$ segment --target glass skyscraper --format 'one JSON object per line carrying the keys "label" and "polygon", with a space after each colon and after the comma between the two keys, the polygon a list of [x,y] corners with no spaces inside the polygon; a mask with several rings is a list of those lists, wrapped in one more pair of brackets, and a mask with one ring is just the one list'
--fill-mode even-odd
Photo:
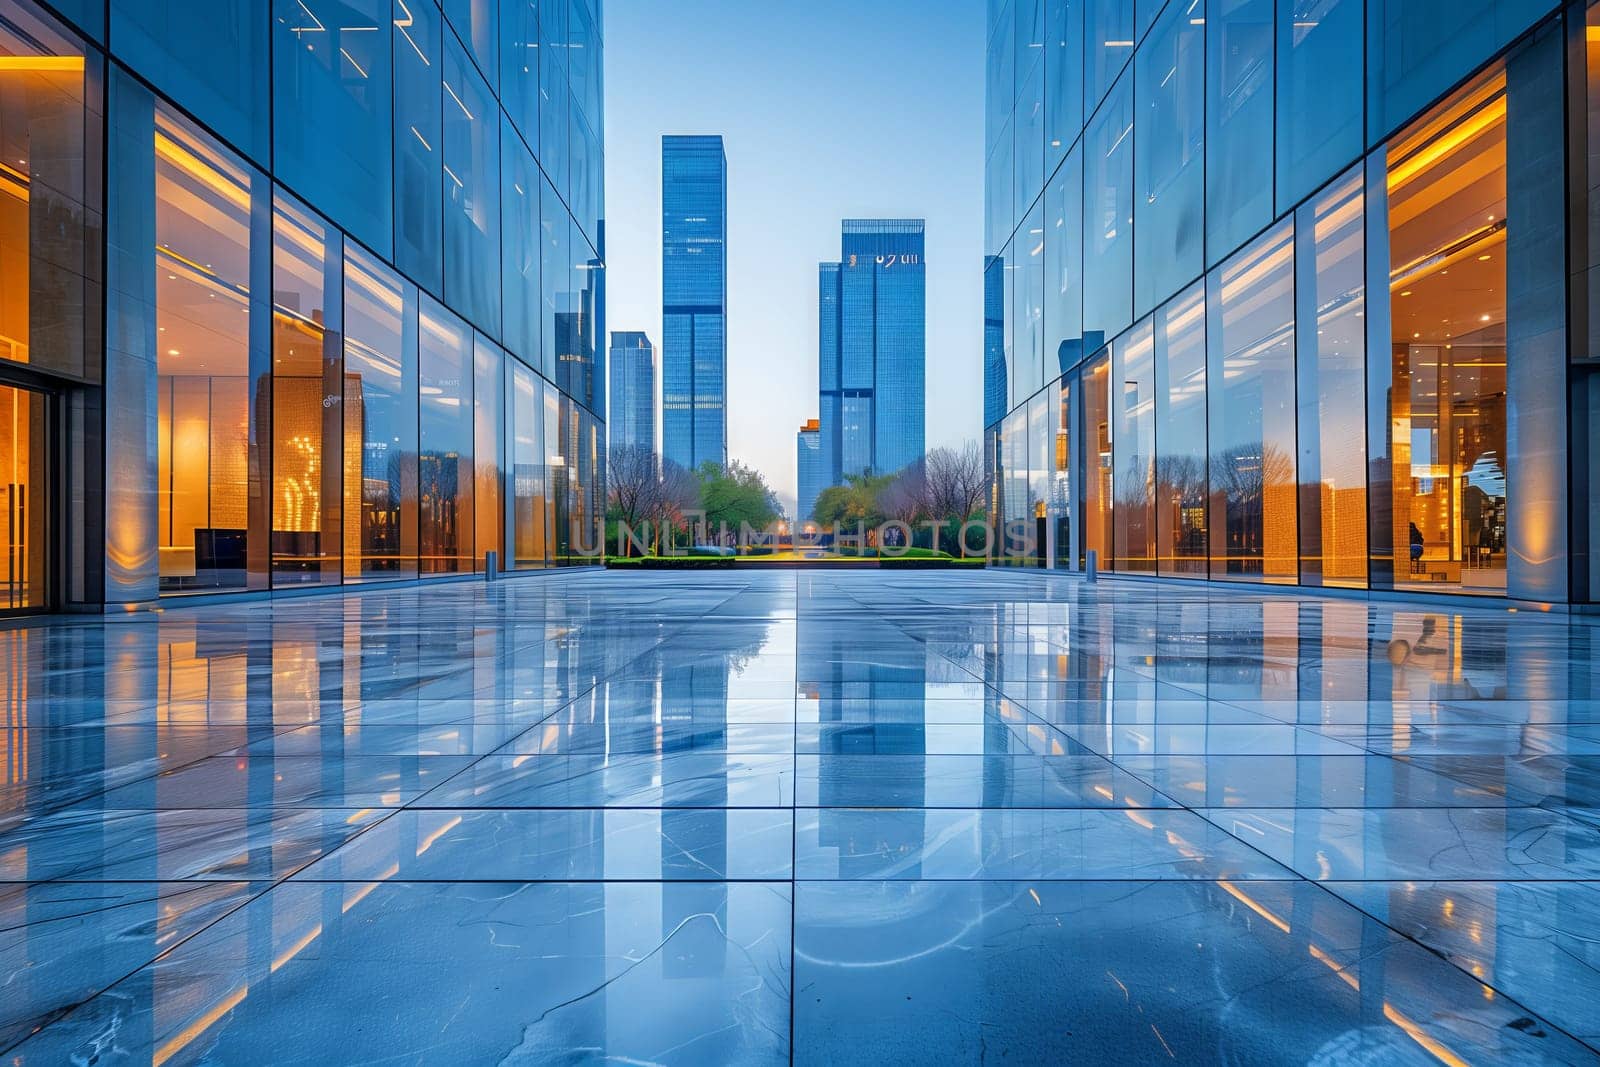
{"label": "glass skyscraper", "polygon": [[812,518],[817,497],[828,484],[822,461],[819,419],[812,419],[803,424],[797,434],[796,448],[797,458],[797,506],[794,518],[797,523],[804,523]]}
{"label": "glass skyscraper", "polygon": [[399,580],[474,571],[493,549],[507,570],[569,562],[597,543],[602,506],[603,374],[595,352],[604,329],[601,38],[598,0],[502,0],[497,4],[210,0],[57,0],[52,11],[29,0],[0,0],[0,463],[6,550],[0,554],[0,611],[93,610],[181,596]]}
{"label": "glass skyscraper", "polygon": [[609,365],[609,402],[607,421],[610,449],[636,447],[655,452],[655,407],[656,349],[644,332],[616,331],[611,334]]}
{"label": "glass skyscraper", "polygon": [[1199,579],[1489,595],[1546,603],[1593,602],[1600,590],[1600,466],[1589,458],[1600,387],[1593,266],[1600,238],[1593,169],[1600,124],[1600,8],[1541,0],[1473,0],[1450,7],[1407,0],[1214,0],[1204,5],[1014,0],[989,4],[984,406],[994,502],[1012,545],[1033,541],[1028,562],[1077,569],[1094,550],[1103,569]]}
{"label": "glass skyscraper", "polygon": [[726,159],[721,136],[664,136],[662,140],[662,308],[663,312],[662,449],[664,459],[691,470],[708,461],[721,465],[727,463],[726,356]]}
{"label": "glass skyscraper", "polygon": [[841,261],[819,264],[819,389],[821,452],[826,486],[840,483],[847,474],[894,472],[923,457],[925,436],[925,276],[923,220],[858,219],[842,221]]}

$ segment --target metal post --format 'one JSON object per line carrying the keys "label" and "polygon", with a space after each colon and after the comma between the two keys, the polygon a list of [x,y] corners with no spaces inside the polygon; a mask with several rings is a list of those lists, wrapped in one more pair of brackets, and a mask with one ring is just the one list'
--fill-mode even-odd
{"label": "metal post", "polygon": [[492,582],[498,579],[498,554],[496,550],[489,550],[485,551],[484,572],[486,582]]}
{"label": "metal post", "polygon": [[1084,574],[1086,582],[1092,584],[1096,583],[1098,570],[1098,554],[1096,549],[1088,549],[1086,553]]}

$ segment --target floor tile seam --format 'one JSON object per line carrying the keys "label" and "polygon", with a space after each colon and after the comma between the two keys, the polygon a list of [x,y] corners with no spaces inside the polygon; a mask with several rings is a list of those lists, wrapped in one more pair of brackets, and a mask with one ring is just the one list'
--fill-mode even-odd
{"label": "floor tile seam", "polygon": [[[790,907],[789,926],[788,997],[788,1063],[794,1067],[797,1045],[796,1012],[796,990],[797,888],[799,841],[799,812],[797,807],[798,795],[791,782],[790,811],[790,841],[791,847],[788,894]],[[801,572],[797,570],[788,576],[794,596],[795,616],[793,651],[797,670],[800,657]],[[798,676],[792,689],[791,718],[791,763],[796,766],[799,746],[799,687]]]}
{"label": "floor tile seam", "polygon": [[[55,1011],[49,1021],[7,1045],[0,1046],[0,1055],[6,1055],[59,1024],[143,971],[154,966],[191,941],[226,919],[238,913],[276,888],[283,880],[267,883],[261,880],[244,880],[242,884],[251,886],[264,885],[259,891],[247,894],[243,899],[138,965],[69,1005]],[[233,880],[224,879],[178,883],[200,885],[225,883]]]}
{"label": "floor tile seam", "polygon": [[[260,891],[249,895],[237,905],[216,916],[213,920],[198,927],[187,936],[175,942],[162,951],[113,981],[61,1011],[45,1026],[0,1050],[0,1055],[10,1051],[49,1027],[63,1021],[68,1017],[117,986],[145,969],[154,965],[193,939],[208,931],[218,923],[259,899],[263,898],[313,865],[336,854],[351,843],[390,819],[406,807],[402,805],[388,810],[365,827],[361,828],[326,853],[312,858],[275,880],[268,880],[264,883],[251,882],[250,885],[265,884]],[[590,686],[584,693],[551,713],[552,716],[593,690],[594,686]],[[459,774],[476,765],[477,759],[458,770]],[[452,775],[439,783],[441,787],[457,775]],[[259,805],[238,810],[259,810]],[[516,736],[520,737],[528,731],[524,731]]]}
{"label": "floor tile seam", "polygon": [[[1398,938],[1441,960],[1468,979],[1494,991],[1498,996],[1527,1009],[1521,998],[1511,996],[1504,990],[1485,981],[1461,964],[1397,928],[1383,917],[1336,892],[1332,887],[1317,879],[1304,875],[1264,852],[1206,815],[1205,811],[1224,811],[1230,809],[1190,809],[1196,815],[1253,851],[1260,853],[1268,860],[1296,874],[1300,880],[1314,886],[1323,893],[1382,927]],[[1597,1049],[1574,1034],[1552,1023],[1540,1013],[1530,1010],[1529,1014],[1541,1019],[1544,1023],[1585,1048]],[[1504,884],[1494,880],[1491,884]]]}
{"label": "floor tile seam", "polygon": [[1493,991],[1495,996],[1519,1007],[1546,1026],[1584,1048],[1600,1054],[1600,1040],[1587,1040],[1570,1030],[1555,1023],[1544,1013],[1534,1009],[1519,995],[1514,995],[1501,985],[1487,981],[1470,970],[1463,961],[1457,961],[1443,951],[1418,940],[1379,916],[1337,892],[1329,885],[1311,879],[1311,884],[1341,904],[1357,912],[1423,952],[1441,961],[1472,982]]}
{"label": "floor tile seam", "polygon": [[[598,677],[589,685],[563,704],[553,709],[546,715],[510,737],[499,747],[476,757],[429,789],[425,790],[411,801],[399,806],[403,809],[409,807],[417,800],[447,786],[456,779],[465,775],[491,756],[498,755],[520,755],[505,750],[597,690],[603,683],[610,680],[613,676],[659,650],[670,638],[658,637],[654,642],[618,665],[616,669],[602,677]],[[699,615],[682,623],[681,630],[703,620],[706,616],[748,590],[750,586],[748,582],[738,587],[726,597],[718,600]]]}

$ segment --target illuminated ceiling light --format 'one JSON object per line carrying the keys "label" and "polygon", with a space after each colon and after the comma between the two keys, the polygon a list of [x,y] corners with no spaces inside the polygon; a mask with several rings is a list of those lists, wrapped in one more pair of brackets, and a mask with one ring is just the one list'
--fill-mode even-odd
{"label": "illuminated ceiling light", "polygon": [[82,56],[59,56],[12,55],[0,57],[0,72],[14,72],[47,73],[53,72],[82,73],[86,62]]}
{"label": "illuminated ceiling light", "polygon": [[171,348],[167,350],[167,355],[172,356],[179,356],[180,352],[177,348]]}
{"label": "illuminated ceiling light", "polygon": [[1400,296],[1405,297],[1409,297],[1411,294],[1411,290],[1405,290],[1400,293]]}
{"label": "illuminated ceiling light", "polygon": [[1490,322],[1492,317],[1488,314],[1483,314],[1480,321],[1485,322]]}
{"label": "illuminated ceiling light", "polygon": [[1479,255],[1478,260],[1481,262],[1488,261],[1492,258],[1489,254]]}

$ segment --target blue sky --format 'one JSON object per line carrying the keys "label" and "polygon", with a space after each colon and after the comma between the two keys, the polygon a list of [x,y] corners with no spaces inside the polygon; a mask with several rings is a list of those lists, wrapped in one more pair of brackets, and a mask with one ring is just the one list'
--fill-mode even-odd
{"label": "blue sky", "polygon": [[984,3],[976,0],[605,0],[607,328],[644,330],[660,345],[660,136],[665,133],[723,134],[729,162],[729,431],[731,456],[761,470],[791,510],[795,491],[795,430],[817,414],[816,266],[839,253],[839,221],[847,217],[921,217],[927,219],[927,445],[958,444],[981,434]]}

